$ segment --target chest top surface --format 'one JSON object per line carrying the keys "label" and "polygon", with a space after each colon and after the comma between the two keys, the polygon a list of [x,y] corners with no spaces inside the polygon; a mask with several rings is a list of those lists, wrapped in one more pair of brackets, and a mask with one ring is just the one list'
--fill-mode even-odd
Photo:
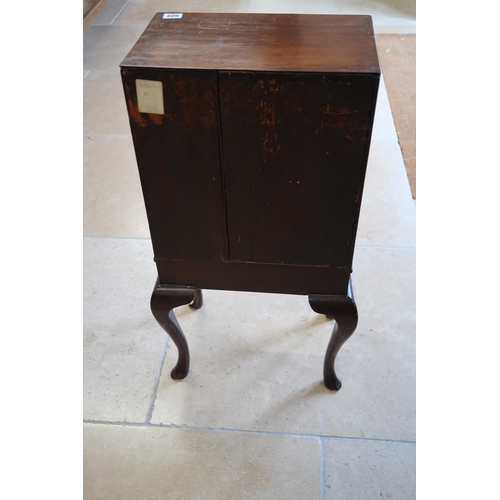
{"label": "chest top surface", "polygon": [[345,15],[255,14],[199,13],[183,13],[181,18],[163,18],[163,13],[157,13],[122,63],[121,67],[219,70],[347,73],[380,74],[371,16]]}

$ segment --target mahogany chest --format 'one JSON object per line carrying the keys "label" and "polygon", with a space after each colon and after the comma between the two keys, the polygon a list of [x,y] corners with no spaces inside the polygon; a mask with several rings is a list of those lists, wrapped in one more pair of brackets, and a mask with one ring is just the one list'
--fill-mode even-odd
{"label": "mahogany chest", "polygon": [[180,360],[187,351],[186,366],[174,369],[176,379],[186,375],[189,367],[189,350],[172,310],[180,303],[201,306],[201,288],[308,295],[313,310],[336,318],[334,355],[325,361],[325,382],[335,390],[341,386],[333,371],[333,360],[344,339],[340,315],[356,307],[349,283],[380,74],[371,16],[260,14],[157,13],[122,63],[121,74],[159,279],[152,300],[153,312],[179,348]]}

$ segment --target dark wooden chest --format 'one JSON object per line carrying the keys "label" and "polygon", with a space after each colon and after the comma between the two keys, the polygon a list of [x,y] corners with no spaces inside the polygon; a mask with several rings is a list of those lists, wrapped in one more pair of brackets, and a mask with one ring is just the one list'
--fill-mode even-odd
{"label": "dark wooden chest", "polygon": [[120,66],[160,286],[347,296],[380,73],[370,16],[184,13],[182,17],[157,14]]}

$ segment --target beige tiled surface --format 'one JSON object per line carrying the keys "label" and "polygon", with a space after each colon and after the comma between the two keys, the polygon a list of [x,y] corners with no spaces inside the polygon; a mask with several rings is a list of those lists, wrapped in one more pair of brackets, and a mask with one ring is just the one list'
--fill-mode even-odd
{"label": "beige tiled surface", "polygon": [[[414,305],[415,299],[414,250],[357,248],[354,263],[357,298],[360,315],[358,329],[339,354],[336,367],[345,384],[339,393],[329,392],[322,383],[322,360],[333,324],[310,310],[306,297],[299,296],[216,291],[205,290],[205,306],[197,312],[186,306],[177,309],[177,317],[188,338],[191,352],[191,368],[189,376],[183,381],[174,381],[168,376],[177,359],[177,348],[170,342],[157,389],[151,423],[182,426],[220,428],[319,435],[335,435],[405,440],[415,440],[415,372]],[[138,408],[132,421],[145,422],[155,375],[163,354],[163,332],[155,322],[148,308],[155,272],[149,240],[138,240],[107,238],[87,238],[85,242],[85,332],[86,418],[93,420],[120,421],[124,396],[133,398],[134,404],[142,404],[142,414]],[[143,392],[131,394],[127,384],[132,370],[138,385],[148,383]],[[110,373],[111,365],[116,367],[116,373]]]}
{"label": "beige tiled surface", "polygon": [[147,20],[143,24],[125,25],[118,25],[104,26],[91,24],[84,32],[83,39],[83,69],[95,70],[114,71],[119,72],[119,66],[148,24]]}
{"label": "beige tiled surface", "polygon": [[306,297],[205,291],[205,306],[197,311],[181,306],[176,314],[188,337],[192,355],[190,375],[183,381],[173,381],[168,375],[176,360],[176,349],[153,318],[148,304],[156,273],[136,168],[118,65],[150,20],[149,11],[272,11],[366,13],[373,15],[376,32],[415,32],[411,4],[403,2],[323,2],[237,2],[111,0],[84,33],[84,402],[84,497],[89,500],[104,498],[235,498],[317,498],[415,498],[415,208],[409,189],[385,88],[381,84],[353,268],[360,316],[358,328],[338,355],[337,369],[344,386],[337,394],[326,390],[321,382],[323,355],[333,324],[310,310]]}
{"label": "beige tiled surface", "polygon": [[330,14],[330,6],[328,0],[308,0],[306,3],[302,0],[275,0],[271,2],[264,0],[252,0],[249,10],[249,12],[258,13],[290,13],[313,14]]}
{"label": "beige tiled surface", "polygon": [[95,425],[84,425],[84,474],[87,480],[83,499],[88,500],[119,498],[123,500],[150,499],[205,499],[210,500],[257,499],[291,499],[320,498],[321,490],[319,441],[313,438],[289,436],[272,436],[243,433],[230,433],[193,430]]}
{"label": "beige tiled surface", "polygon": [[107,71],[100,71],[90,70],[83,82],[83,131],[84,135],[93,135],[97,134],[130,136],[130,130],[119,70],[118,69]]}
{"label": "beige tiled surface", "polygon": [[347,1],[331,0],[223,0],[208,2],[204,0],[128,0],[109,0],[110,4],[105,7],[92,24],[97,25],[114,24],[112,25],[127,24],[148,23],[155,12],[220,12],[289,13],[332,14],[368,14],[373,17],[375,33],[415,33],[416,28],[415,17],[415,0],[351,0]]}
{"label": "beige tiled surface", "polygon": [[128,4],[129,0],[107,0],[106,4],[95,18],[92,23],[93,26],[100,25],[109,25],[113,24],[116,19],[121,12],[125,7]]}
{"label": "beige tiled surface", "polygon": [[154,14],[158,12],[239,12],[243,13],[247,12],[250,4],[250,0],[221,0],[214,2],[209,2],[202,0],[189,0],[185,1],[173,0],[154,0],[150,1],[144,0],[130,0],[128,5],[118,17],[114,24],[128,24],[149,23]]}
{"label": "beige tiled surface", "polygon": [[150,237],[146,214],[132,142],[130,135],[85,135],[83,141],[84,145],[83,174],[84,181],[83,186],[85,210],[83,220],[84,234],[88,236],[106,236],[146,238]]}
{"label": "beige tiled surface", "polygon": [[371,15],[373,19],[375,33],[398,33],[402,34],[411,33],[415,33],[416,27],[415,19],[416,7],[415,0],[329,0],[331,14],[344,14]]}
{"label": "beige tiled surface", "polygon": [[416,233],[415,212],[416,208],[412,198],[400,147],[397,141],[378,141],[374,140],[371,145],[361,208],[356,244],[360,246],[415,247]]}
{"label": "beige tiled surface", "polygon": [[383,75],[382,74],[379,87],[374,122],[374,126],[372,134],[372,140],[377,140],[396,141],[398,140],[388,96]]}
{"label": "beige tiled surface", "polygon": [[355,274],[360,321],[357,330],[341,351],[336,365],[344,386],[337,394],[327,390],[322,383],[322,362],[333,324],[310,309],[307,297],[285,295],[205,291],[205,305],[200,311],[194,311],[186,306],[178,309],[177,317],[189,341],[191,353],[191,370],[188,378],[181,382],[172,380],[169,374],[177,360],[177,349],[170,343],[158,389],[151,422],[156,424],[281,432],[331,436],[367,437],[385,439],[411,440],[415,438],[415,412],[413,311],[405,309],[414,299],[413,251],[408,251],[359,248],[357,252]]}
{"label": "beige tiled surface", "polygon": [[149,299],[156,277],[149,241],[145,240],[85,238],[84,243],[84,333],[83,352],[84,382],[83,393],[84,419],[101,421],[145,422],[159,368],[163,358],[166,344],[166,336],[153,319],[149,307]]}
{"label": "beige tiled surface", "polygon": [[327,439],[324,445],[325,473],[325,500],[380,499],[393,499],[410,500],[415,498],[415,484],[416,452],[414,443],[399,443],[380,441]]}

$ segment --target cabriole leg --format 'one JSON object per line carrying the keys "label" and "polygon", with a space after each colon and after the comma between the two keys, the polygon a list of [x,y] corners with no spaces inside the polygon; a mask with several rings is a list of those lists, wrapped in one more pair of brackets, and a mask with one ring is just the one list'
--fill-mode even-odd
{"label": "cabriole leg", "polygon": [[[182,379],[186,377],[189,371],[190,357],[187,341],[183,333],[175,316],[174,309],[176,307],[193,303],[193,308],[195,303],[201,307],[201,291],[194,288],[180,287],[165,285],[160,285],[158,279],[151,298],[151,309],[154,316],[160,325],[168,334],[178,349],[178,361],[171,373],[172,379]],[[196,294],[197,290],[200,294]]]}
{"label": "cabriole leg", "polygon": [[352,281],[350,281],[347,295],[309,295],[309,302],[312,309],[319,314],[323,314],[334,319],[336,323],[333,330],[330,341],[327,348],[324,363],[324,383],[327,388],[335,391],[340,389],[342,384],[336,375],[334,365],[336,357],[343,344],[353,333],[357,326],[358,317]]}

